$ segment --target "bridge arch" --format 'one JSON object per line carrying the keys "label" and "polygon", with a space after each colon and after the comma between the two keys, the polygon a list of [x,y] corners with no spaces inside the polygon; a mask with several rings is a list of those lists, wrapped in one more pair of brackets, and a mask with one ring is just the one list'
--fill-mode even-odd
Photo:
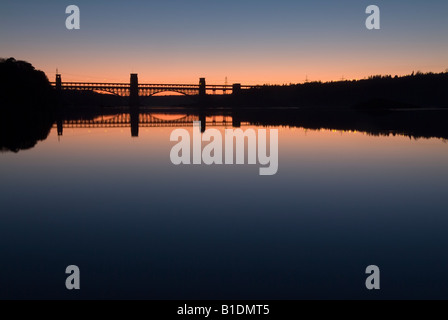
{"label": "bridge arch", "polygon": [[105,88],[103,89],[99,89],[83,90],[85,91],[89,91],[97,93],[107,93],[118,97],[125,98],[129,97],[129,94],[125,92],[120,92],[120,91],[113,88]]}
{"label": "bridge arch", "polygon": [[165,89],[160,89],[162,90],[157,90],[153,92],[151,92],[147,95],[144,96],[148,97],[155,96],[156,94],[168,92],[172,92],[180,94],[184,96],[192,97],[191,96],[193,95],[192,92],[188,93],[182,90],[170,89],[169,90]]}

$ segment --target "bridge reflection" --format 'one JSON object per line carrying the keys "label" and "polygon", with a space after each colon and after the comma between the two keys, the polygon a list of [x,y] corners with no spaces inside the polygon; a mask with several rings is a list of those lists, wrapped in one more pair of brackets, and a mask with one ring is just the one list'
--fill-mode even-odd
{"label": "bridge reflection", "polygon": [[32,109],[28,110],[14,108],[14,112],[3,112],[0,117],[0,153],[4,151],[17,152],[35,147],[39,141],[45,141],[53,127],[61,136],[66,128],[130,128],[131,136],[138,136],[140,127],[192,127],[192,122],[200,119],[203,131],[209,126],[237,127],[246,126],[289,128],[302,128],[306,130],[329,130],[344,133],[361,132],[365,134],[379,136],[401,135],[411,139],[430,138],[436,138],[448,142],[448,127],[446,123],[448,109],[437,110],[393,111],[378,113],[353,110],[326,110],[324,114],[321,109],[305,109],[219,108],[137,108],[133,109],[128,107],[114,108],[87,108],[71,108],[61,109],[57,113],[49,112],[38,112]]}
{"label": "bridge reflection", "polygon": [[71,128],[131,128],[131,137],[138,137],[139,133],[139,128],[162,127],[192,127],[194,121],[201,121],[201,131],[204,132],[207,126],[220,127],[241,127],[241,122],[235,114],[229,115],[207,115],[204,113],[191,114],[177,113],[161,113],[144,111],[142,112],[137,108],[131,108],[129,112],[125,112],[114,114],[106,114],[87,119],[65,119],[59,118],[53,127],[57,128],[58,135],[62,137],[64,129]]}

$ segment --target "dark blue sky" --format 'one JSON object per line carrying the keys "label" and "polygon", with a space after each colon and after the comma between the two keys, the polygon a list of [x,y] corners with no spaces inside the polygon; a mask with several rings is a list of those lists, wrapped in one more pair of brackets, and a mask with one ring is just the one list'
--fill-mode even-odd
{"label": "dark blue sky", "polygon": [[[27,60],[53,77],[57,66],[62,73],[65,80],[110,81],[128,81],[130,72],[137,72],[143,82],[197,82],[197,77],[206,76],[209,82],[223,82],[226,75],[230,82],[257,83],[278,83],[301,82],[307,77],[311,80],[327,80],[345,78],[361,78],[374,74],[407,74],[415,70],[440,72],[448,68],[448,0],[418,1],[366,1],[360,0],[330,1],[263,1],[194,1],[46,1],[42,3],[35,1],[8,1],[2,1],[0,16],[0,56]],[[65,26],[65,8],[72,3],[80,7],[81,13],[81,30],[67,30]],[[367,30],[365,26],[365,8],[371,4],[379,5],[381,12],[381,30]]]}

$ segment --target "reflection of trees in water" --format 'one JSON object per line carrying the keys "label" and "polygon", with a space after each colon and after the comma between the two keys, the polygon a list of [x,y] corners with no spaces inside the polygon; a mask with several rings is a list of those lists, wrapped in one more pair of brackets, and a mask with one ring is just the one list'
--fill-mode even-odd
{"label": "reflection of trees in water", "polygon": [[[448,128],[447,124],[448,110],[379,111],[344,110],[288,109],[279,110],[259,109],[237,109],[222,110],[210,109],[200,110],[185,109],[185,114],[202,116],[201,120],[204,121],[205,117],[214,117],[221,116],[232,117],[231,124],[242,122],[260,126],[284,126],[316,130],[323,129],[343,131],[357,131],[376,136],[403,135],[415,138],[435,138],[448,139]],[[19,111],[0,111],[0,150],[16,152],[32,148],[39,142],[46,139],[55,120],[55,116],[53,112],[38,107],[34,108],[23,108]],[[130,112],[128,108],[121,109],[105,109],[94,111],[90,109],[74,112],[61,112],[61,119],[70,120],[85,120],[101,118],[113,118],[117,115]],[[166,121],[174,120],[179,118],[179,109],[173,109],[173,116],[164,116]],[[152,114],[156,111],[141,110],[140,113],[147,113]],[[138,129],[134,128],[133,135],[138,136]],[[164,113],[169,113],[169,109],[164,109]]]}
{"label": "reflection of trees in water", "polygon": [[377,136],[402,135],[417,139],[420,138],[435,138],[448,139],[448,109],[430,110],[417,110],[399,111],[385,110],[381,111],[375,110],[350,110],[318,109],[308,108],[310,109],[286,110],[288,109],[268,111],[264,110],[238,112],[241,121],[266,126],[282,126],[297,127],[315,130],[323,129],[343,131],[358,131]]}
{"label": "reflection of trees in water", "polygon": [[[209,108],[196,109],[190,108],[181,109],[177,108],[169,109],[165,108],[161,109],[153,108],[145,109],[140,107],[140,114],[150,114],[158,118],[161,113],[166,114],[161,117],[168,121],[177,119],[187,115],[196,116],[200,119],[200,115],[215,118],[224,116],[233,118],[229,123],[236,125],[243,122],[261,126],[284,126],[316,130],[323,129],[343,131],[357,131],[379,136],[402,135],[414,138],[437,138],[448,139],[448,109],[431,110],[427,109],[401,110],[375,110],[320,108],[307,108],[297,109],[285,108],[281,109],[277,108],[227,108],[223,109]],[[129,108],[105,108],[96,112],[90,109],[86,109],[82,112],[74,112],[66,113],[64,118],[68,120],[76,120],[102,118],[112,118],[129,112]]]}
{"label": "reflection of trees in water", "polygon": [[36,142],[45,140],[48,136],[54,121],[54,115],[49,111],[41,111],[21,110],[20,112],[16,111],[6,111],[4,110],[0,112],[0,150],[16,152],[33,148],[38,143]]}

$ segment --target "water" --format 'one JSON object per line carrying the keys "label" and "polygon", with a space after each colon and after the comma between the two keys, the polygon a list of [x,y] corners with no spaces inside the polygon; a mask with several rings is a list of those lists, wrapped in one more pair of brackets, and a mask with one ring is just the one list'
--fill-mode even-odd
{"label": "water", "polygon": [[[0,201],[1,205],[0,244],[0,299],[28,298],[33,299],[61,298],[200,299],[447,299],[448,295],[448,190],[448,144],[441,138],[415,139],[400,135],[373,136],[364,132],[273,126],[279,130],[279,169],[275,176],[258,175],[259,165],[172,165],[169,156],[173,144],[168,138],[174,127],[139,127],[138,137],[132,137],[129,126],[114,128],[66,128],[60,137],[55,124],[46,139],[31,149],[0,154]],[[65,267],[76,264],[81,270],[81,290],[69,291],[65,288]],[[367,265],[377,265],[381,271],[381,289],[369,291],[365,286]],[[242,122],[241,129],[264,127]],[[162,119],[173,119],[174,115],[157,115]],[[222,132],[226,126],[217,127]]]}

